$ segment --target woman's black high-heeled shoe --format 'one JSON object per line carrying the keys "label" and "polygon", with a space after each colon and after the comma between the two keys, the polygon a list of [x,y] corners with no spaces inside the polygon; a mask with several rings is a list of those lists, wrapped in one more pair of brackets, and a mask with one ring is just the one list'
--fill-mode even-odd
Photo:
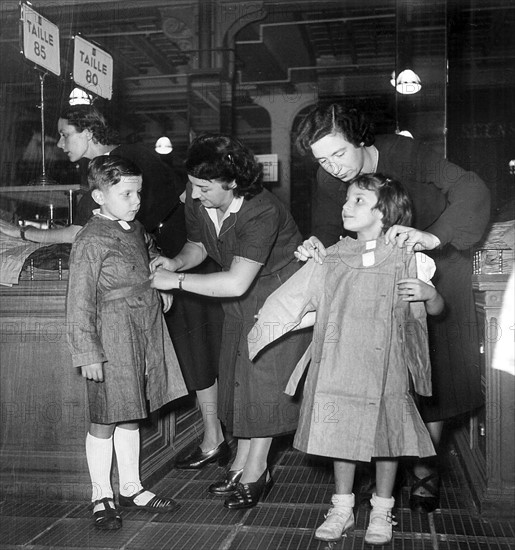
{"label": "woman's black high-heeled shoe", "polygon": [[260,500],[266,497],[273,485],[273,480],[267,468],[256,482],[242,484],[238,482],[235,492],[226,499],[223,506],[231,510],[250,508],[256,506]]}
{"label": "woman's black high-heeled shoe", "polygon": [[231,458],[231,448],[225,440],[222,443],[212,450],[204,452],[199,446],[189,455],[182,459],[177,460],[175,467],[179,469],[201,469],[208,464],[218,461],[219,466],[226,466]]}
{"label": "woman's black high-heeled shoe", "polygon": [[239,470],[229,470],[226,474],[225,478],[221,481],[211,484],[208,489],[208,492],[214,495],[219,496],[228,496],[234,493],[241,477],[243,472],[243,469]]}
{"label": "woman's black high-heeled shoe", "polygon": [[[429,475],[421,479],[415,478],[416,479],[411,488],[410,493],[409,504],[412,511],[424,514],[427,514],[432,512],[438,508],[440,500],[440,475],[436,472],[434,472]],[[424,489],[428,494],[424,495],[414,494],[420,488]]]}

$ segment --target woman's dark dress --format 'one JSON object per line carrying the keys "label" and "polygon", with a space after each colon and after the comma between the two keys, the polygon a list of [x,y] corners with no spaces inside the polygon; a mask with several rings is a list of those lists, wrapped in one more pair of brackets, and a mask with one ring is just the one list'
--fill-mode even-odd
{"label": "woman's dark dress", "polygon": [[228,429],[235,437],[269,437],[293,431],[297,428],[299,406],[297,400],[283,393],[290,375],[312,339],[309,331],[301,331],[297,334],[286,337],[268,348],[252,363],[248,357],[247,336],[255,321],[255,317],[267,297],[294,273],[301,265],[294,260],[293,252],[301,241],[301,236],[290,214],[282,203],[272,194],[265,190],[249,200],[244,201],[239,211],[232,214],[224,221],[218,236],[211,219],[203,206],[191,197],[191,186],[187,185],[186,216],[189,241],[203,243],[209,256],[215,260],[224,271],[228,271],[234,258],[248,259],[263,265],[249,289],[242,297],[225,299],[221,302],[225,313],[219,368],[219,395],[218,416]]}

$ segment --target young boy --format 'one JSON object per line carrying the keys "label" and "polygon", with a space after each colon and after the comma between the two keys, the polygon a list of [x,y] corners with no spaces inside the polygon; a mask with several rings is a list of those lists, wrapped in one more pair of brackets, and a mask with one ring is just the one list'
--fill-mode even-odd
{"label": "young boy", "polygon": [[[187,393],[174,350],[163,320],[161,301],[157,292],[149,287],[149,258],[157,255],[151,240],[135,217],[139,209],[142,180],[141,171],[131,162],[115,156],[100,156],[89,163],[88,180],[94,199],[100,207],[76,237],[71,253],[67,305],[67,326],[73,366],[81,369],[82,376],[86,378],[91,423],[86,439],[86,457],[91,478],[94,525],[100,529],[119,529],[122,525],[121,517],[115,506],[110,478],[114,442],[119,476],[119,507],[168,513],[178,507],[173,500],[158,497],[142,487],[139,472],[139,454],[140,444],[138,420],[147,417],[147,399],[152,411]],[[171,306],[171,295],[162,295],[166,310]]]}
{"label": "young boy", "polygon": [[376,460],[376,490],[371,499],[372,509],[365,539],[368,544],[382,545],[392,541],[392,512],[394,501],[392,494],[399,456],[430,456],[435,454],[429,434],[417,410],[410,390],[411,382],[416,392],[422,395],[431,395],[431,384],[425,313],[438,314],[443,310],[443,299],[429,282],[435,266],[430,258],[419,253],[414,254],[385,242],[384,233],[395,224],[409,225],[411,217],[410,201],[400,183],[380,175],[365,174],[357,177],[349,187],[342,215],[345,229],[356,233],[357,240],[347,237],[328,249],[323,265],[310,261],[269,297],[262,309],[254,331],[249,334],[250,358],[285,332],[315,324],[310,351],[297,366],[286,391],[291,395],[309,360],[300,418],[293,446],[305,452],[333,458],[336,490],[325,522],[316,530],[315,538],[325,541],[338,541],[354,524],[354,496],[352,492],[356,462]]}

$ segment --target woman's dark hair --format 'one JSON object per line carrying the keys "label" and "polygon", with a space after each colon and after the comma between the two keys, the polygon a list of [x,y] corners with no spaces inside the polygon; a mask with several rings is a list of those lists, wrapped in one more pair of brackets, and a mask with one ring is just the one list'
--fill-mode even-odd
{"label": "woman's dark hair", "polygon": [[105,145],[116,145],[120,143],[119,136],[117,132],[109,126],[104,116],[94,107],[90,105],[75,105],[67,108],[60,114],[60,118],[67,120],[68,124],[75,126],[79,133],[87,129],[91,131],[95,142]]}
{"label": "woman's dark hair", "polygon": [[297,134],[296,147],[301,154],[309,153],[312,144],[326,136],[332,134],[341,133],[345,140],[357,147],[374,145],[375,137],[372,125],[368,120],[365,114],[356,108],[350,108],[338,103],[318,103],[305,117],[300,124]]}
{"label": "woman's dark hair", "polygon": [[376,206],[374,208],[380,211],[383,216],[382,220],[383,226],[383,233],[395,224],[406,225],[411,225],[412,217],[412,203],[404,187],[399,181],[387,177],[381,174],[362,174],[353,179],[350,183],[355,185],[362,189],[370,190],[375,192],[378,198]]}
{"label": "woman's dark hair", "polygon": [[262,166],[257,161],[251,151],[238,140],[229,136],[208,134],[196,138],[190,145],[186,154],[185,167],[188,174],[199,179],[221,181],[225,189],[229,189],[228,185],[234,181],[237,185],[233,190],[234,196],[242,196],[246,199],[250,199],[262,191]]}
{"label": "woman's dark hair", "polygon": [[112,155],[102,155],[91,160],[88,165],[88,183],[90,189],[104,190],[120,182],[122,176],[141,176],[142,173],[138,166],[126,159]]}

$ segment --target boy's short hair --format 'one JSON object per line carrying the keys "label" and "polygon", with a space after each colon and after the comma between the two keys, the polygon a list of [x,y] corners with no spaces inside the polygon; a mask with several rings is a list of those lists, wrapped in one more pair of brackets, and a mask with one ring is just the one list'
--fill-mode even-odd
{"label": "boy's short hair", "polygon": [[88,183],[91,190],[97,189],[104,190],[119,183],[122,176],[141,176],[142,173],[138,166],[129,160],[113,155],[105,155],[94,158],[90,161],[88,167]]}
{"label": "boy's short hair", "polygon": [[374,208],[380,211],[383,216],[382,220],[384,233],[395,224],[411,226],[413,211],[411,201],[407,192],[401,183],[394,179],[390,178],[378,173],[374,174],[362,174],[353,179],[349,184],[354,184],[363,189],[374,191],[378,198],[376,206]]}

